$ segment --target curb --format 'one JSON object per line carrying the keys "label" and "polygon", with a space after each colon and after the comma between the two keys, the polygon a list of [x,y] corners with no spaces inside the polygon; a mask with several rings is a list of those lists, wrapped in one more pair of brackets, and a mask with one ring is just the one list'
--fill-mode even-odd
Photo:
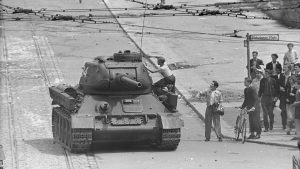
{"label": "curb", "polygon": [[191,102],[189,102],[187,98],[183,95],[181,91],[175,86],[175,88],[176,92],[180,94],[182,98],[186,103],[186,105],[190,107],[197,115],[204,123],[205,121],[205,117],[197,110],[199,109],[196,109],[194,105],[191,104]]}
{"label": "curb", "polygon": [[246,142],[251,143],[253,143],[265,145],[275,146],[284,147],[293,148],[297,148],[297,146],[290,145],[278,143],[265,142],[259,141],[250,140],[246,140]]}

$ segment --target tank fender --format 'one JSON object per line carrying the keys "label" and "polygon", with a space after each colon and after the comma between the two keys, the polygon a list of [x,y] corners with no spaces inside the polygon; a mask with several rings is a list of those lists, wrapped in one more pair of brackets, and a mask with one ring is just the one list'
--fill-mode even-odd
{"label": "tank fender", "polygon": [[85,129],[89,128],[90,129],[94,129],[94,118],[96,117],[89,115],[76,115],[78,116],[74,116],[70,119],[72,119],[72,128],[74,129],[78,128]]}
{"label": "tank fender", "polygon": [[171,129],[180,128],[184,126],[184,121],[178,117],[178,115],[173,114],[169,114],[163,115],[157,114],[158,119],[160,124],[160,127],[164,129]]}

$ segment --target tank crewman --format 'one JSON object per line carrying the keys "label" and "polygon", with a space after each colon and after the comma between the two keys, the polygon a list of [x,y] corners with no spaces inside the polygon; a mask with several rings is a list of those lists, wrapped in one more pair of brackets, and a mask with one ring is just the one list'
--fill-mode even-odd
{"label": "tank crewman", "polygon": [[149,69],[145,64],[145,68],[152,73],[156,73],[158,72],[160,73],[165,77],[163,78],[155,83],[154,82],[154,87],[159,88],[163,88],[168,87],[168,89],[171,84],[172,86],[170,91],[174,93],[175,93],[175,81],[176,79],[172,72],[169,68],[165,61],[165,58],[163,57],[156,57],[157,59],[157,63],[160,67],[154,70]]}

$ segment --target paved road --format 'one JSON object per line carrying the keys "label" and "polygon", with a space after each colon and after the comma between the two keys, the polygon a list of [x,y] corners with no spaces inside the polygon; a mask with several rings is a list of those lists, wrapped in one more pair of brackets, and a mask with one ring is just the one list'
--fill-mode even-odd
{"label": "paved road", "polygon": [[[118,25],[109,23],[97,24],[75,22],[69,21],[65,22],[61,21],[55,22],[45,20],[34,15],[20,15],[16,16],[30,18],[32,21],[14,21],[4,20],[1,26],[4,33],[1,38],[1,85],[0,89],[1,113],[1,136],[0,140],[4,147],[6,156],[5,167],[13,169],[18,168],[38,168],[61,169],[68,168],[67,157],[59,145],[52,143],[51,118],[51,101],[46,87],[61,82],[76,84],[81,74],[81,69],[83,62],[89,60],[98,55],[108,56],[121,49],[130,49],[137,52],[136,47],[122,31]],[[95,168],[95,164],[100,168],[108,169],[121,168],[198,168],[290,168],[290,155],[295,149],[290,149],[252,144],[241,144],[227,139],[222,143],[215,141],[214,135],[211,142],[203,142],[204,138],[203,123],[191,109],[181,100],[178,108],[186,124],[182,132],[182,140],[176,152],[158,152],[150,148],[141,147],[125,148],[108,148],[96,149],[93,156],[71,154],[71,161],[76,168]],[[10,6],[37,9],[45,7],[49,9],[84,8],[105,8],[104,2],[87,0],[80,3],[72,0],[62,1],[41,1],[37,3],[27,0],[17,2],[3,1],[3,3]],[[164,43],[158,39],[152,38],[156,43],[147,44],[147,48],[155,49]],[[161,51],[173,51],[167,47],[161,46]],[[97,13],[109,15],[107,11]],[[113,19],[105,19],[105,21],[116,21]],[[5,14],[9,19],[12,15]],[[81,15],[90,13],[84,11]],[[152,54],[160,54],[153,51]],[[265,158],[257,158],[260,156]]]}

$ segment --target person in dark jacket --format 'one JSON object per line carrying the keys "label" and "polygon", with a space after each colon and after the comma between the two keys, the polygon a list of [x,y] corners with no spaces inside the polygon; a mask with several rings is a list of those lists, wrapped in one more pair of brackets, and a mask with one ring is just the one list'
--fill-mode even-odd
{"label": "person in dark jacket", "polygon": [[277,77],[276,76],[277,74],[276,69],[279,68],[282,70],[282,65],[277,61],[278,57],[278,55],[276,54],[272,54],[271,57],[272,57],[272,61],[268,63],[267,62],[266,69],[273,71],[272,72],[272,76],[276,79]]}
{"label": "person in dark jacket", "polygon": [[[276,102],[278,98],[278,93],[276,80],[275,79],[271,77],[272,71],[271,71],[267,69],[265,71],[265,77],[260,81],[260,85],[258,95],[261,99],[261,104],[263,111],[263,115],[265,131],[266,132],[273,129],[274,119],[274,112],[273,114],[274,106],[274,102]],[[269,122],[270,119],[270,124]],[[269,117],[269,121],[268,119]]]}
{"label": "person in dark jacket", "polygon": [[[257,51],[253,51],[252,54],[253,58],[251,59],[250,60],[250,75],[253,80],[255,78],[257,73],[257,69],[262,69],[262,67],[264,64],[262,60],[257,58],[258,57],[258,53]],[[248,65],[246,67],[248,70]]]}
{"label": "person in dark jacket", "polygon": [[292,104],[290,105],[295,108],[295,121],[296,133],[296,137],[292,138],[292,140],[300,140],[300,112],[299,114],[300,110],[300,76],[297,76],[295,83],[295,87],[297,90],[295,98],[295,102]]}
{"label": "person in dark jacket", "polygon": [[[259,107],[259,101],[257,93],[254,87],[251,86],[252,80],[249,78],[245,78],[245,82],[244,83],[246,88],[244,90],[244,94],[245,98],[243,103],[241,107],[242,109],[247,108],[245,109],[249,110],[254,108],[254,111],[250,111],[249,114],[249,119],[250,133],[251,133],[248,139],[256,139],[260,138],[261,132],[260,120]],[[256,131],[256,135],[254,134]]]}
{"label": "person in dark jacket", "polygon": [[284,68],[284,73],[282,73],[281,67],[277,67],[276,69],[277,73],[277,86],[279,94],[279,100],[280,102],[279,107],[281,110],[282,125],[282,129],[284,130],[286,129],[287,119],[286,101],[287,97],[286,92],[286,87],[288,83],[288,80],[290,73],[287,69],[286,65]]}
{"label": "person in dark jacket", "polygon": [[288,82],[286,86],[286,105],[288,119],[287,124],[287,135],[288,135],[292,134],[290,133],[294,122],[295,120],[295,108],[291,106],[295,101],[296,98],[295,97],[297,90],[295,87],[295,79],[290,76],[288,79]]}

